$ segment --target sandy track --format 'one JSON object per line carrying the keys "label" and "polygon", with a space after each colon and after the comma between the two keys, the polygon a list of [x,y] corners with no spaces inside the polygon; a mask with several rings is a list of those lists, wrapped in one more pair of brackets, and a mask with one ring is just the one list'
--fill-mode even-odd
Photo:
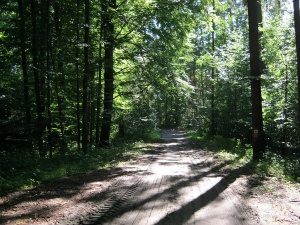
{"label": "sandy track", "polygon": [[138,179],[140,183],[135,193],[124,206],[124,209],[119,212],[117,216],[102,224],[125,224],[163,225],[168,224],[172,225],[181,224],[220,224],[224,225],[247,224],[259,224],[258,219],[248,212],[252,212],[238,195],[230,188],[230,184],[237,178],[236,176],[224,175],[218,173],[218,168],[223,166],[214,164],[213,159],[207,155],[202,151],[196,150],[191,148],[182,132],[174,130],[175,131],[164,131],[162,135],[162,142],[157,150],[153,154],[144,157],[149,157],[153,161],[149,165],[146,170]]}
{"label": "sandy track", "polygon": [[105,171],[99,171],[51,182],[46,185],[22,192],[16,193],[1,199],[0,204],[0,224],[83,224],[144,225],[164,225],[199,224],[204,225],[208,224],[215,225],[262,224],[258,215],[239,193],[243,187],[234,185],[245,172],[243,167],[228,171],[224,170],[227,162],[215,160],[213,156],[193,145],[185,136],[183,132],[176,130],[163,130],[161,142],[153,145],[153,150],[138,158],[136,162]]}

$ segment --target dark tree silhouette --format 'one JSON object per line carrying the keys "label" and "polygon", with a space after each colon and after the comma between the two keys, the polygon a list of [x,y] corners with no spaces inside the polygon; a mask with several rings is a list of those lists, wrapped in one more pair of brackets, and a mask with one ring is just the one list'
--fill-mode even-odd
{"label": "dark tree silhouette", "polygon": [[249,29],[249,36],[250,58],[250,64],[251,86],[252,113],[252,131],[253,139],[252,137],[253,147],[253,159],[257,160],[262,158],[265,150],[265,146],[263,125],[262,108],[261,85],[261,81],[260,79],[262,71],[261,70],[260,50],[259,39],[259,19],[260,17],[259,12],[262,12],[259,9],[260,5],[260,1],[252,0],[248,0],[248,7]]}
{"label": "dark tree silhouette", "polygon": [[112,10],[109,10],[109,7],[116,8],[116,0],[107,0],[102,3],[103,19],[104,39],[105,43],[104,68],[105,66],[104,73],[104,99],[103,118],[101,132],[100,141],[100,145],[105,146],[109,145],[110,134],[113,109],[114,80],[113,58],[114,52],[114,32],[115,28],[112,19]]}

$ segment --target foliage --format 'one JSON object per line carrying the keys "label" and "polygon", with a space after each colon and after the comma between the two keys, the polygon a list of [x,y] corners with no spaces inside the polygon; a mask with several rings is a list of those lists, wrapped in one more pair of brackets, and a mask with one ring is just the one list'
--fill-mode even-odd
{"label": "foliage", "polygon": [[[111,138],[111,146],[136,140],[148,141],[159,137],[159,127],[183,127],[197,130],[207,141],[220,144],[224,153],[228,151],[239,159],[248,159],[252,142],[251,125],[251,103],[247,14],[247,7],[242,0],[231,1],[215,0],[163,1],[133,0],[123,1],[117,0],[115,4],[104,4],[112,1],[91,0],[83,2],[79,1],[11,1],[5,0],[1,2],[0,29],[0,165],[9,172],[1,172],[1,183],[13,187],[33,184],[47,173],[36,171],[43,161],[51,168],[65,164],[67,168],[57,169],[57,174],[66,174],[72,170],[73,163],[63,158],[68,156],[78,164],[83,138],[88,138],[85,158],[100,164],[105,152],[114,156],[114,149],[94,151],[99,145],[102,133]],[[298,179],[292,163],[298,166],[297,155],[300,149],[299,126],[297,120],[297,87],[295,42],[291,1],[282,1],[280,10],[272,1],[262,1],[263,20],[260,39],[264,73],[261,79],[262,86],[264,127],[268,149],[274,156],[265,158],[267,163],[286,167],[282,174],[290,174],[291,179]],[[107,103],[104,73],[107,68],[113,73],[111,91],[113,107],[108,113],[104,110]],[[104,60],[113,30],[113,57],[110,63]],[[112,118],[110,129],[101,132],[101,126],[107,122],[104,112]],[[19,173],[20,185],[17,180],[10,182],[7,176],[10,172],[13,176]],[[108,30],[107,17],[114,29]],[[210,137],[213,128],[215,137]],[[85,126],[83,135],[83,117]],[[248,146],[245,151],[242,146]],[[30,177],[30,171],[35,175]]]}
{"label": "foliage", "polygon": [[285,182],[300,183],[300,161],[298,155],[292,155],[288,157],[283,157],[270,151],[267,152],[264,159],[259,161],[251,161],[252,157],[251,145],[242,145],[240,141],[235,139],[225,138],[218,136],[213,137],[201,136],[196,132],[189,132],[189,137],[204,145],[208,146],[207,150],[212,150],[216,153],[221,157],[231,162],[232,166],[241,166],[247,164],[247,168],[252,174],[256,174],[260,177],[268,177]]}
{"label": "foliage", "polygon": [[63,158],[59,155],[55,155],[52,159],[44,158],[38,158],[37,156],[30,153],[16,154],[4,154],[0,155],[1,159],[0,170],[0,197],[10,192],[30,187],[34,185],[37,185],[45,181],[67,176],[70,176],[79,173],[83,173],[92,170],[96,170],[101,168],[105,168],[118,165],[120,163],[134,159],[136,157],[144,151],[148,150],[147,146],[143,147],[140,143],[124,144],[105,149],[94,149],[87,155],[83,155],[79,153],[74,149],[72,153],[67,155]]}

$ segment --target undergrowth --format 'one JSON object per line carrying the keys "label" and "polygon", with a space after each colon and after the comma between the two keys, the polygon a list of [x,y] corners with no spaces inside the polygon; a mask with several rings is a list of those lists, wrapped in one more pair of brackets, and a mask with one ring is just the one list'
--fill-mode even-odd
{"label": "undergrowth", "polygon": [[252,149],[250,145],[242,145],[238,139],[234,139],[224,138],[219,136],[211,137],[200,136],[194,132],[188,133],[189,137],[202,143],[208,146],[212,150],[225,159],[230,161],[234,165],[247,165],[248,169],[253,173],[261,177],[272,177],[272,179],[283,181],[287,181],[295,183],[300,183],[300,161],[299,157],[294,156],[282,157],[278,154],[274,153],[270,150],[268,150],[263,160],[257,161],[252,161]]}
{"label": "undergrowth", "polygon": [[136,142],[131,144],[123,144],[119,146],[113,146],[109,148],[103,148],[99,149],[95,148],[90,150],[87,155],[74,151],[64,157],[55,154],[52,159],[48,158],[38,158],[37,155],[22,153],[13,153],[1,155],[0,160],[0,197],[14,191],[21,190],[48,180],[69,176],[75,174],[114,166],[126,161],[130,161],[138,155],[149,149],[143,145],[140,147],[141,143]]}

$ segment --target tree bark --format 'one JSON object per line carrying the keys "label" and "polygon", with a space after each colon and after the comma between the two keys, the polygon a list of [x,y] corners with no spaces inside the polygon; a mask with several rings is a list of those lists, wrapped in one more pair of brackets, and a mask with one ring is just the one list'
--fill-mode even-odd
{"label": "tree bark", "polygon": [[104,82],[105,80],[104,95],[103,120],[101,129],[100,144],[102,146],[108,146],[110,142],[111,123],[113,111],[113,105],[114,83],[114,71],[113,66],[114,44],[114,25],[112,21],[112,14],[109,7],[116,8],[116,0],[105,0],[102,5],[103,16],[104,32],[104,39],[105,43],[104,48],[105,48],[104,63],[105,70],[104,71]]}
{"label": "tree bark", "polygon": [[[211,125],[210,132],[212,136],[214,136],[216,135],[215,120],[215,86],[214,82],[215,76],[215,71],[214,64],[211,69],[211,77],[213,84],[212,82],[211,89],[211,119],[210,117]],[[212,21],[213,29],[211,34],[212,40],[212,53],[214,56],[215,48],[215,23],[216,22]],[[215,1],[213,0],[213,8],[215,11]]]}
{"label": "tree bark", "polygon": [[248,0],[248,7],[249,29],[249,36],[250,58],[250,64],[251,86],[251,90],[252,112],[252,131],[253,153],[253,159],[256,160],[263,158],[265,150],[265,145],[263,125],[262,108],[261,85],[261,81],[260,79],[262,71],[261,70],[260,50],[259,39],[259,11],[260,1],[252,0]]}
{"label": "tree bark", "polygon": [[96,107],[96,103],[95,92],[96,88],[94,79],[95,75],[95,72],[93,68],[94,67],[90,68],[89,89],[89,117],[90,124],[89,122],[89,147],[91,148],[94,142],[94,137],[95,139],[93,132],[94,134],[95,123]]}
{"label": "tree bark", "polygon": [[36,104],[36,108],[37,116],[35,124],[35,136],[38,141],[38,146],[40,157],[45,158],[46,154],[44,150],[43,139],[43,134],[45,127],[45,122],[43,118],[43,106],[42,102],[41,85],[41,80],[39,76],[38,52],[38,50],[39,44],[37,40],[38,35],[37,30],[37,21],[36,16],[37,12],[36,7],[36,2],[35,0],[31,0],[31,11],[32,33],[32,57],[33,69],[35,92]]}
{"label": "tree bark", "polygon": [[24,87],[24,100],[26,119],[26,123],[28,126],[31,122],[30,102],[29,97],[29,88],[28,69],[26,53],[25,33],[25,22],[24,9],[23,0],[18,0],[19,18],[19,25],[20,39],[20,43],[22,62],[23,79]]}
{"label": "tree bark", "polygon": [[[80,86],[79,59],[79,46],[76,46],[76,88],[76,106],[77,124],[77,150],[79,151],[81,147],[81,128],[80,103]],[[76,25],[77,26],[76,35],[77,45],[79,45],[80,31],[79,33],[80,15],[80,0],[77,0],[77,6]]]}
{"label": "tree bark", "polygon": [[54,1],[54,20],[55,24],[56,40],[55,58],[55,62],[53,62],[53,66],[55,73],[55,80],[54,78],[55,86],[55,90],[57,101],[58,110],[59,116],[59,122],[61,135],[61,139],[59,140],[60,146],[60,156],[64,156],[66,152],[66,148],[67,144],[66,145],[65,130],[65,116],[63,110],[64,106],[63,101],[62,94],[61,88],[63,91],[65,84],[64,86],[65,81],[63,67],[63,62],[61,59],[61,54],[63,46],[62,45],[62,36],[61,15],[61,9],[60,2],[58,1]]}
{"label": "tree bark", "polygon": [[48,143],[49,157],[51,158],[53,157],[52,144],[52,121],[51,102],[51,85],[50,66],[50,53],[51,49],[50,27],[50,19],[49,10],[50,4],[49,0],[47,0],[46,3],[46,13],[47,11],[46,18],[46,35],[47,45],[46,58],[47,82],[47,117],[48,137]]}
{"label": "tree bark", "polygon": [[85,0],[85,26],[84,31],[85,29],[84,40],[84,64],[83,85],[83,91],[82,108],[83,112],[82,127],[82,152],[87,153],[89,146],[89,138],[88,140],[89,132],[89,113],[88,100],[89,78],[90,74],[89,61],[89,34],[90,28],[89,30],[90,22],[90,2],[89,0]]}
{"label": "tree bark", "polygon": [[299,128],[300,126],[300,17],[299,4],[299,0],[295,0],[293,1],[294,13],[294,26],[295,30],[296,46],[297,65],[297,70],[298,88],[298,102],[297,113]]}
{"label": "tree bark", "polygon": [[102,51],[103,27],[103,22],[101,19],[100,34],[100,38],[99,42],[100,42],[99,50],[99,54],[98,73],[98,77],[97,94],[96,113],[96,135],[95,139],[96,145],[99,145],[100,141],[100,132],[101,118],[100,120],[101,106],[102,88],[102,72],[103,62],[102,55]]}

